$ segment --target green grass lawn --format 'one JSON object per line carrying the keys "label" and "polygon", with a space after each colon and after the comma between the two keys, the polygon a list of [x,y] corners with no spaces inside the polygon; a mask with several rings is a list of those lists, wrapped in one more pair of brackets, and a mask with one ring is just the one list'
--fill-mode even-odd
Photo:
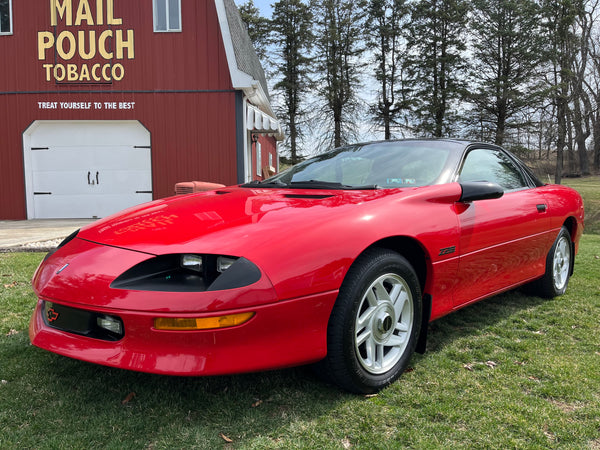
{"label": "green grass lawn", "polygon": [[586,233],[593,234],[600,234],[600,176],[588,176],[590,177],[574,178],[564,178],[562,183],[577,190],[581,195],[584,201],[585,213],[585,221]]}
{"label": "green grass lawn", "polygon": [[43,254],[0,254],[0,448],[339,448],[585,448],[600,450],[600,236],[585,234],[566,296],[547,301],[515,291],[486,300],[432,323],[427,354],[414,356],[409,370],[398,381],[375,397],[352,396],[318,380],[307,367],[226,377],[186,378],[150,375],[102,367],[62,357],[31,346],[27,334],[28,320],[36,300],[28,283]]}

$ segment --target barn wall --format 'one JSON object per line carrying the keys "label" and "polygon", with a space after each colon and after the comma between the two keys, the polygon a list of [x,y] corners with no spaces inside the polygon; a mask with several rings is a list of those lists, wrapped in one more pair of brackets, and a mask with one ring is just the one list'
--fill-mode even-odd
{"label": "barn wall", "polygon": [[[68,23],[67,14],[53,27],[49,1],[31,0],[13,0],[13,35],[0,36],[0,55],[4,56],[0,69],[0,219],[26,219],[22,134],[35,120],[138,120],[151,132],[154,199],[172,195],[174,184],[179,181],[200,180],[231,184],[238,181],[235,99],[213,1],[182,0],[182,32],[170,33],[153,32],[152,0],[102,0],[102,20],[96,14],[96,0],[88,0],[89,10],[77,0],[63,2],[72,7],[72,23]],[[56,47],[43,50],[51,33],[57,39],[63,31],[62,55],[69,54],[71,35],[78,39],[80,34],[86,39],[83,52],[93,56],[89,59],[83,59],[78,48],[70,59],[61,59]],[[105,40],[104,47],[97,41],[95,54],[89,42],[90,35],[97,37],[106,30],[111,30],[113,38]],[[116,75],[121,80],[109,79],[96,82],[91,71],[96,63],[95,77],[103,77],[102,70],[107,64],[106,75],[118,64]],[[65,67],[65,79],[57,80],[54,71],[57,63]],[[121,45],[120,58],[116,36],[118,31],[132,42]],[[78,10],[82,10],[93,25],[82,19],[80,25],[75,24]],[[109,2],[114,6],[113,18],[107,16]],[[69,65],[76,68],[68,80]],[[112,59],[104,59],[100,47]],[[106,25],[110,19],[121,24]],[[63,72],[58,69],[57,75],[60,79]]]}

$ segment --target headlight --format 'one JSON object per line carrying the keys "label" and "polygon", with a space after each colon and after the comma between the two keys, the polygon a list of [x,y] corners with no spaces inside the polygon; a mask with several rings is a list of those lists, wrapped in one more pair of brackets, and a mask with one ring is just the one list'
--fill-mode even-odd
{"label": "headlight", "polygon": [[236,262],[237,258],[233,258],[224,256],[218,256],[216,262],[216,270],[221,273],[225,272],[228,269]]}
{"label": "headlight", "polygon": [[148,291],[197,292],[233,289],[243,287],[257,282],[261,278],[261,273],[257,266],[246,259],[225,255],[189,254],[171,254],[154,257],[140,263],[123,273],[111,283],[111,288]]}
{"label": "headlight", "polygon": [[192,270],[198,272],[202,272],[203,268],[203,259],[201,255],[189,254],[181,255],[181,268]]}
{"label": "headlight", "polygon": [[123,335],[123,326],[122,321],[118,317],[106,315],[100,315],[96,319],[97,326],[101,328],[117,335]]}

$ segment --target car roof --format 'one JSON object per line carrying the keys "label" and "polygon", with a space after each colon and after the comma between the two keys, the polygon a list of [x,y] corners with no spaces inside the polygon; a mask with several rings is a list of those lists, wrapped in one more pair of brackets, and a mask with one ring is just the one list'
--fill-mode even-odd
{"label": "car roof", "polygon": [[[495,149],[500,149],[506,152],[506,149],[494,144],[478,141],[465,139],[453,138],[408,138],[406,139],[374,140],[356,143],[350,143],[341,147],[352,146],[362,146],[376,144],[384,144],[403,143],[410,142],[421,143],[434,142],[439,143],[448,142],[449,144],[453,144],[451,151],[454,153],[458,152],[463,153],[467,148],[472,147]],[[459,145],[459,148],[455,147]]]}
{"label": "car roof", "polygon": [[459,144],[463,145],[465,147],[473,145],[479,145],[493,147],[499,147],[493,144],[477,141],[465,139],[453,138],[405,138],[403,139],[377,140],[348,144],[349,145],[365,145],[383,143],[406,142],[447,142]]}

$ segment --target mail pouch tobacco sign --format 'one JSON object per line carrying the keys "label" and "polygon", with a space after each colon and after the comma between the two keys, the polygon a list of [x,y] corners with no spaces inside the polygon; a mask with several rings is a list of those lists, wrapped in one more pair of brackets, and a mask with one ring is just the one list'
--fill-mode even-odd
{"label": "mail pouch tobacco sign", "polygon": [[134,29],[124,29],[122,18],[115,17],[114,0],[50,0],[50,12],[49,23],[51,30],[38,31],[37,47],[39,60],[47,82],[66,83],[109,83],[122,80],[125,76],[125,69],[121,62],[125,59],[135,59]]}

